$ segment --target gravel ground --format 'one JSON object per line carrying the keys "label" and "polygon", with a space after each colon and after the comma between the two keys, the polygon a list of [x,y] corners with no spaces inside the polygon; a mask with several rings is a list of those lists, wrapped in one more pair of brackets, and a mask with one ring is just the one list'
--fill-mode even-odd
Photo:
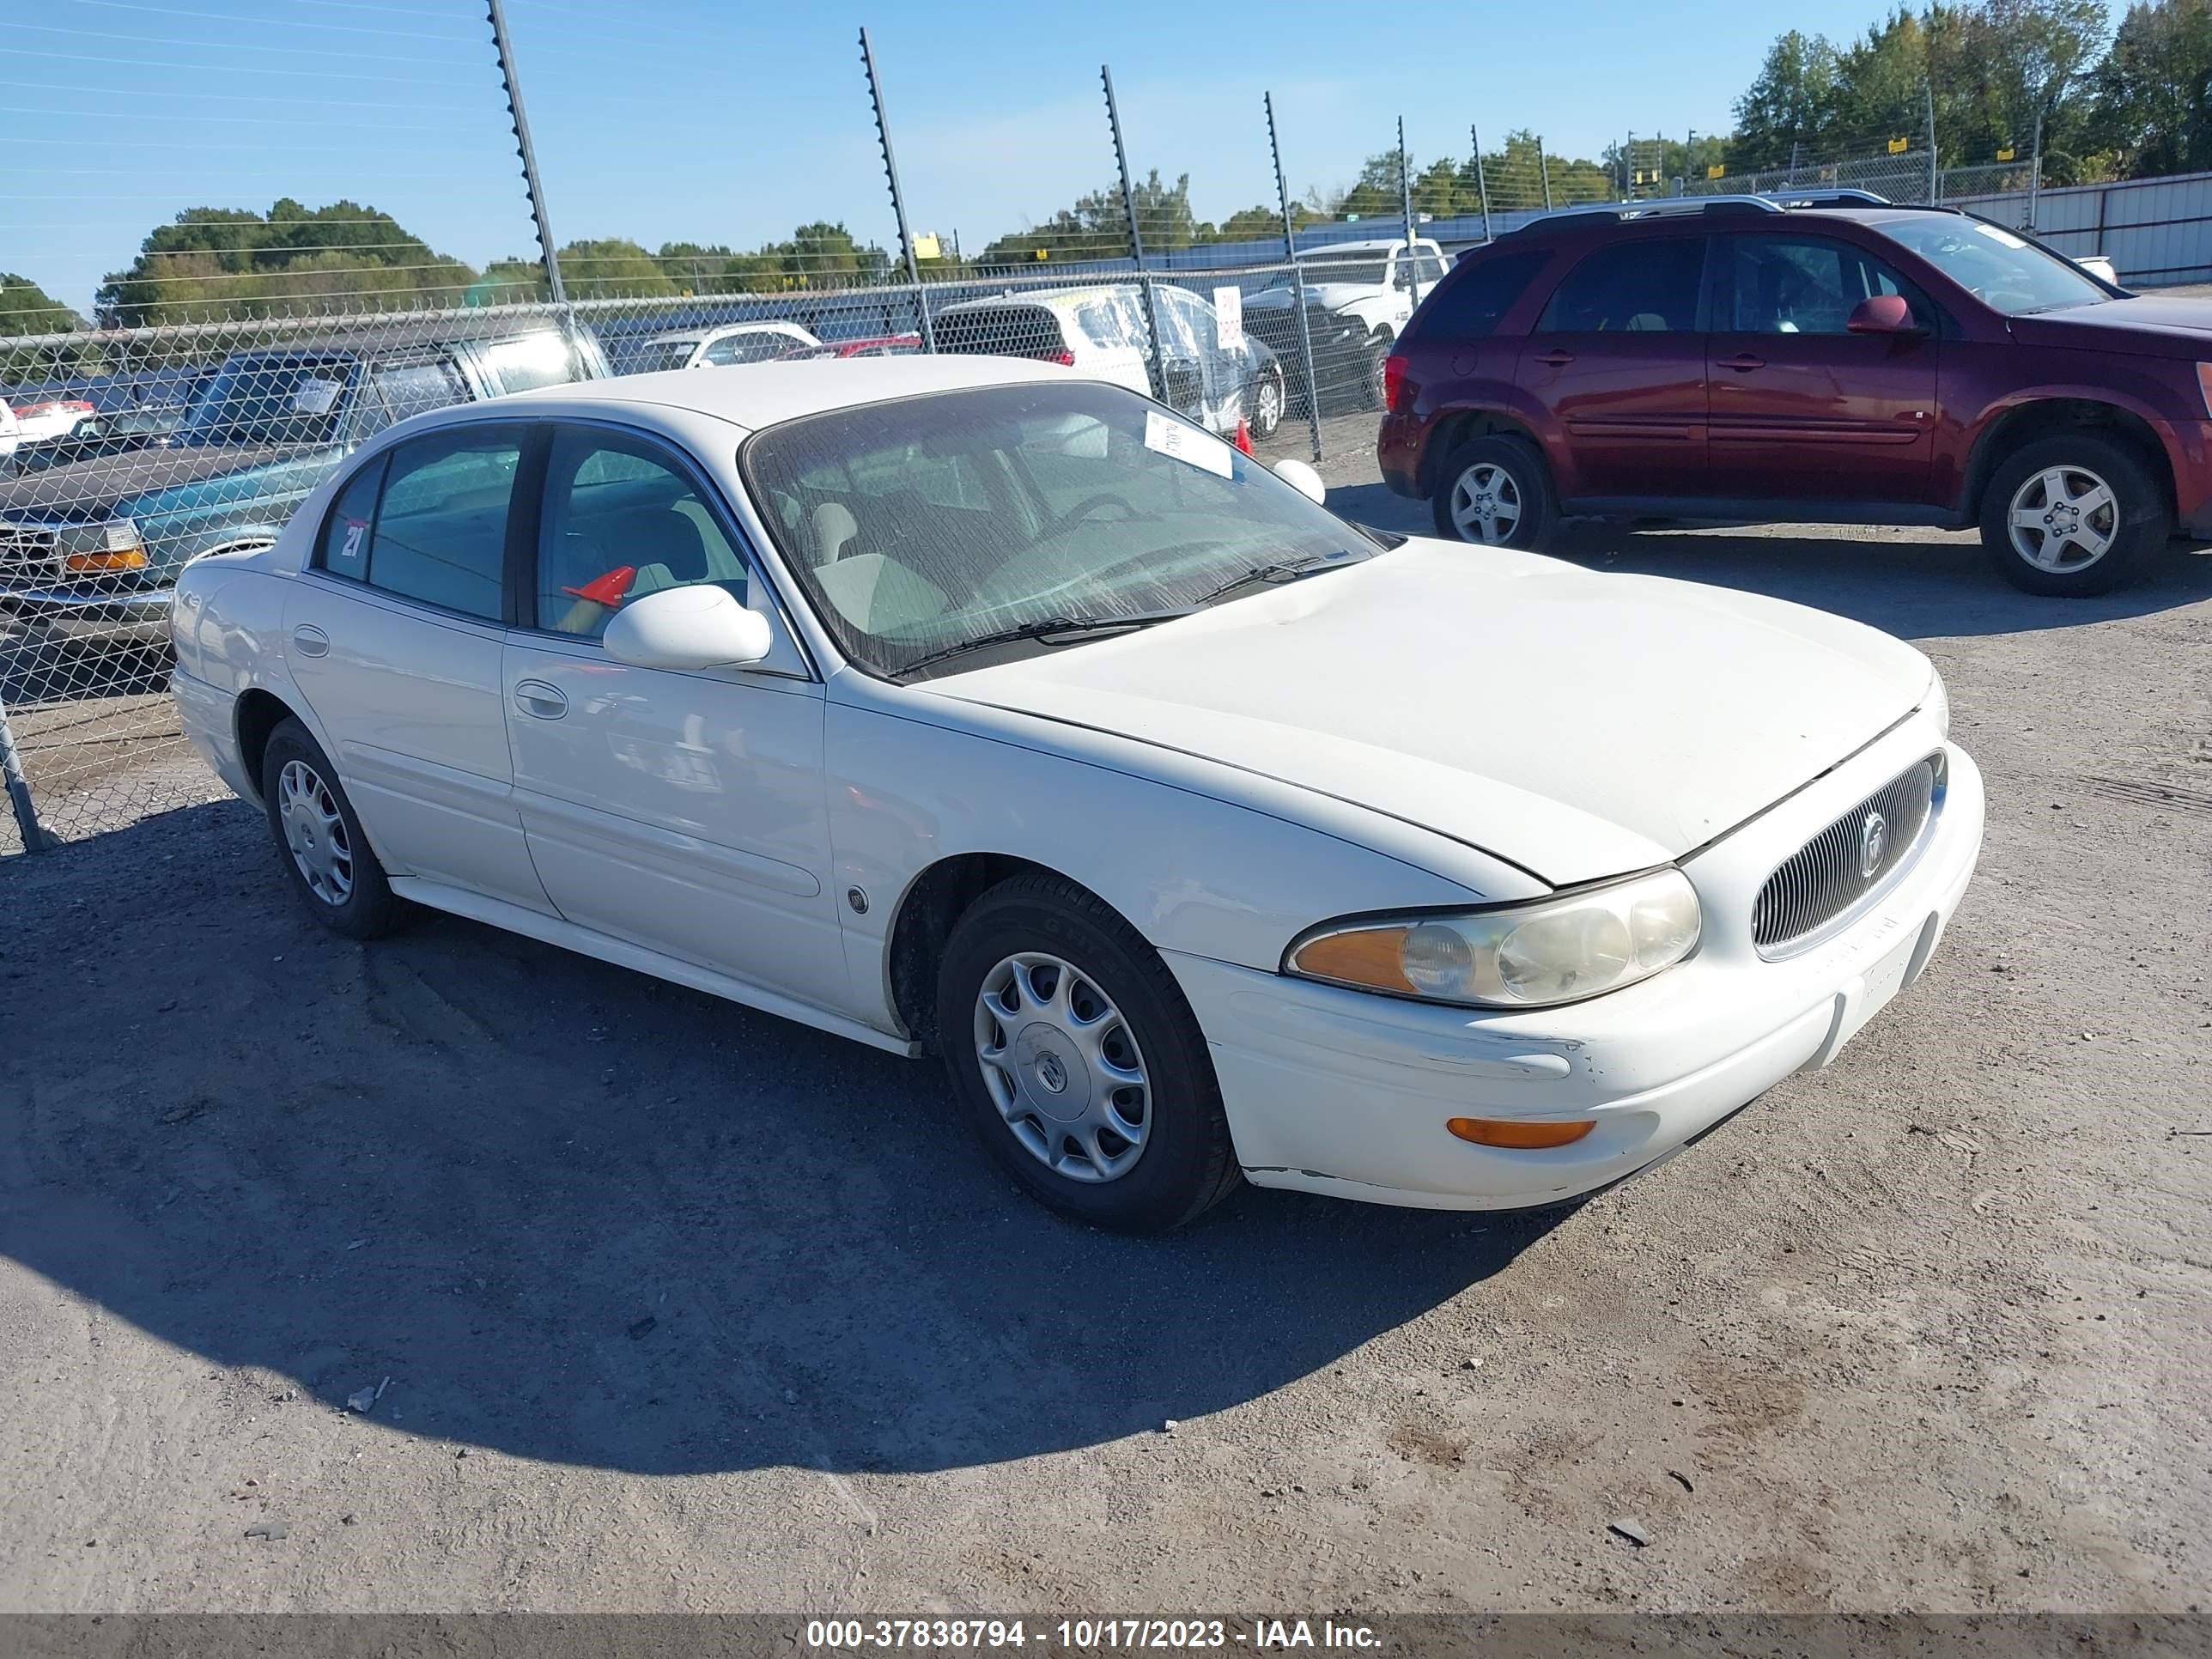
{"label": "gravel ground", "polygon": [[[1688,1154],[1565,1217],[1522,1219],[1398,1212],[1249,1190],[1182,1236],[1133,1243],[1056,1222],[996,1182],[953,1126],[937,1072],[461,921],[433,916],[366,950],[318,932],[285,890],[254,811],[228,799],[179,806],[0,868],[0,1609],[1005,1610],[1838,1608],[2187,1610],[2212,1571],[2212,1267],[2203,1224],[2211,1192],[2212,557],[2180,551],[2127,592],[2079,605],[2035,602],[1996,584],[1966,538],[1922,532],[1785,529],[1579,536],[1571,557],[1771,592],[1852,615],[1922,641],[1950,678],[1959,737],[1985,768],[1991,812],[1983,870],[1928,977],[1824,1071],[1790,1079]],[[1422,512],[1382,492],[1354,438],[1332,438],[1334,499],[1353,518],[1418,528]]]}

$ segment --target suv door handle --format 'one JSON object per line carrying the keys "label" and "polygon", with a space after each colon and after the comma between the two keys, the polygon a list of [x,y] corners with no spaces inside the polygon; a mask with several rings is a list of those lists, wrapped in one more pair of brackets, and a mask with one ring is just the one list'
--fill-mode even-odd
{"label": "suv door handle", "polygon": [[1742,353],[1732,357],[1722,360],[1720,366],[1738,373],[1750,372],[1765,367],[1765,360],[1748,353]]}
{"label": "suv door handle", "polygon": [[319,659],[327,654],[330,649],[330,641],[326,634],[318,627],[304,623],[295,627],[291,635],[293,645],[302,655]]}
{"label": "suv door handle", "polygon": [[1573,354],[1556,349],[1553,349],[1537,355],[1534,359],[1535,362],[1552,367],[1563,367],[1575,361]]}
{"label": "suv door handle", "polygon": [[539,680],[526,679],[517,683],[514,693],[514,704],[521,713],[538,719],[556,720],[565,716],[568,700],[556,687]]}

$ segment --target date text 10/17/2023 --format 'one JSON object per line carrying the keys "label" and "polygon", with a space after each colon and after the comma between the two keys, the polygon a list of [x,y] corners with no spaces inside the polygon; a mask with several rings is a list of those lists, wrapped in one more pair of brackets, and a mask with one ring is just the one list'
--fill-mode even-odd
{"label": "date text 10/17/2023", "polygon": [[1380,1634],[1366,1625],[1299,1619],[1261,1619],[1236,1623],[1223,1619],[1084,1618],[1058,1620],[928,1618],[925,1619],[835,1619],[808,1620],[803,1634],[805,1646],[817,1650],[943,1649],[979,1650],[1035,1648],[1079,1652],[1243,1649],[1261,1651],[1316,1649],[1372,1650],[1383,1645]]}

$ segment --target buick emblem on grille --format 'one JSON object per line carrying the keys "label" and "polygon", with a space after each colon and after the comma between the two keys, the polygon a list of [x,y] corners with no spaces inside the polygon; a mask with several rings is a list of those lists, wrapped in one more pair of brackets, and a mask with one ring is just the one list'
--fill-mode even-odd
{"label": "buick emblem on grille", "polygon": [[1879,811],[1869,811],[1861,828],[1858,861],[1859,872],[1863,879],[1871,879],[1881,865],[1887,844],[1887,827],[1885,818]]}

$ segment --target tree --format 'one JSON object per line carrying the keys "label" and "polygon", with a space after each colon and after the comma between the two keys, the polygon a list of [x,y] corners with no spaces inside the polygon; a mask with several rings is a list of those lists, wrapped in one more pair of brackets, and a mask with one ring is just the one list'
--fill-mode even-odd
{"label": "tree", "polygon": [[0,338],[74,331],[82,327],[82,319],[71,308],[52,298],[27,276],[0,270]]}
{"label": "tree", "polygon": [[1819,144],[1829,129],[1837,97],[1840,67],[1835,48],[1823,37],[1809,37],[1793,28],[1776,40],[1753,83],[1735,101],[1737,128],[1727,157],[1729,167],[1749,169],[1784,165],[1801,144]]}
{"label": "tree", "polygon": [[[1128,220],[1119,187],[1090,191],[1042,223],[994,239],[978,260],[983,265],[1032,264],[1045,260],[1127,258],[1130,254]],[[1156,169],[1132,187],[1137,224],[1147,252],[1188,246],[1214,238],[1213,228],[1195,219],[1189,204],[1189,177],[1187,173],[1168,185]]]}
{"label": "tree", "polygon": [[2208,93],[2212,93],[2212,0],[2155,0],[2131,6],[2119,25],[2109,52],[2094,75],[2093,111],[2086,125],[2092,145],[2112,152],[2121,176],[2142,176],[2212,167],[2212,109],[2208,109]]}

